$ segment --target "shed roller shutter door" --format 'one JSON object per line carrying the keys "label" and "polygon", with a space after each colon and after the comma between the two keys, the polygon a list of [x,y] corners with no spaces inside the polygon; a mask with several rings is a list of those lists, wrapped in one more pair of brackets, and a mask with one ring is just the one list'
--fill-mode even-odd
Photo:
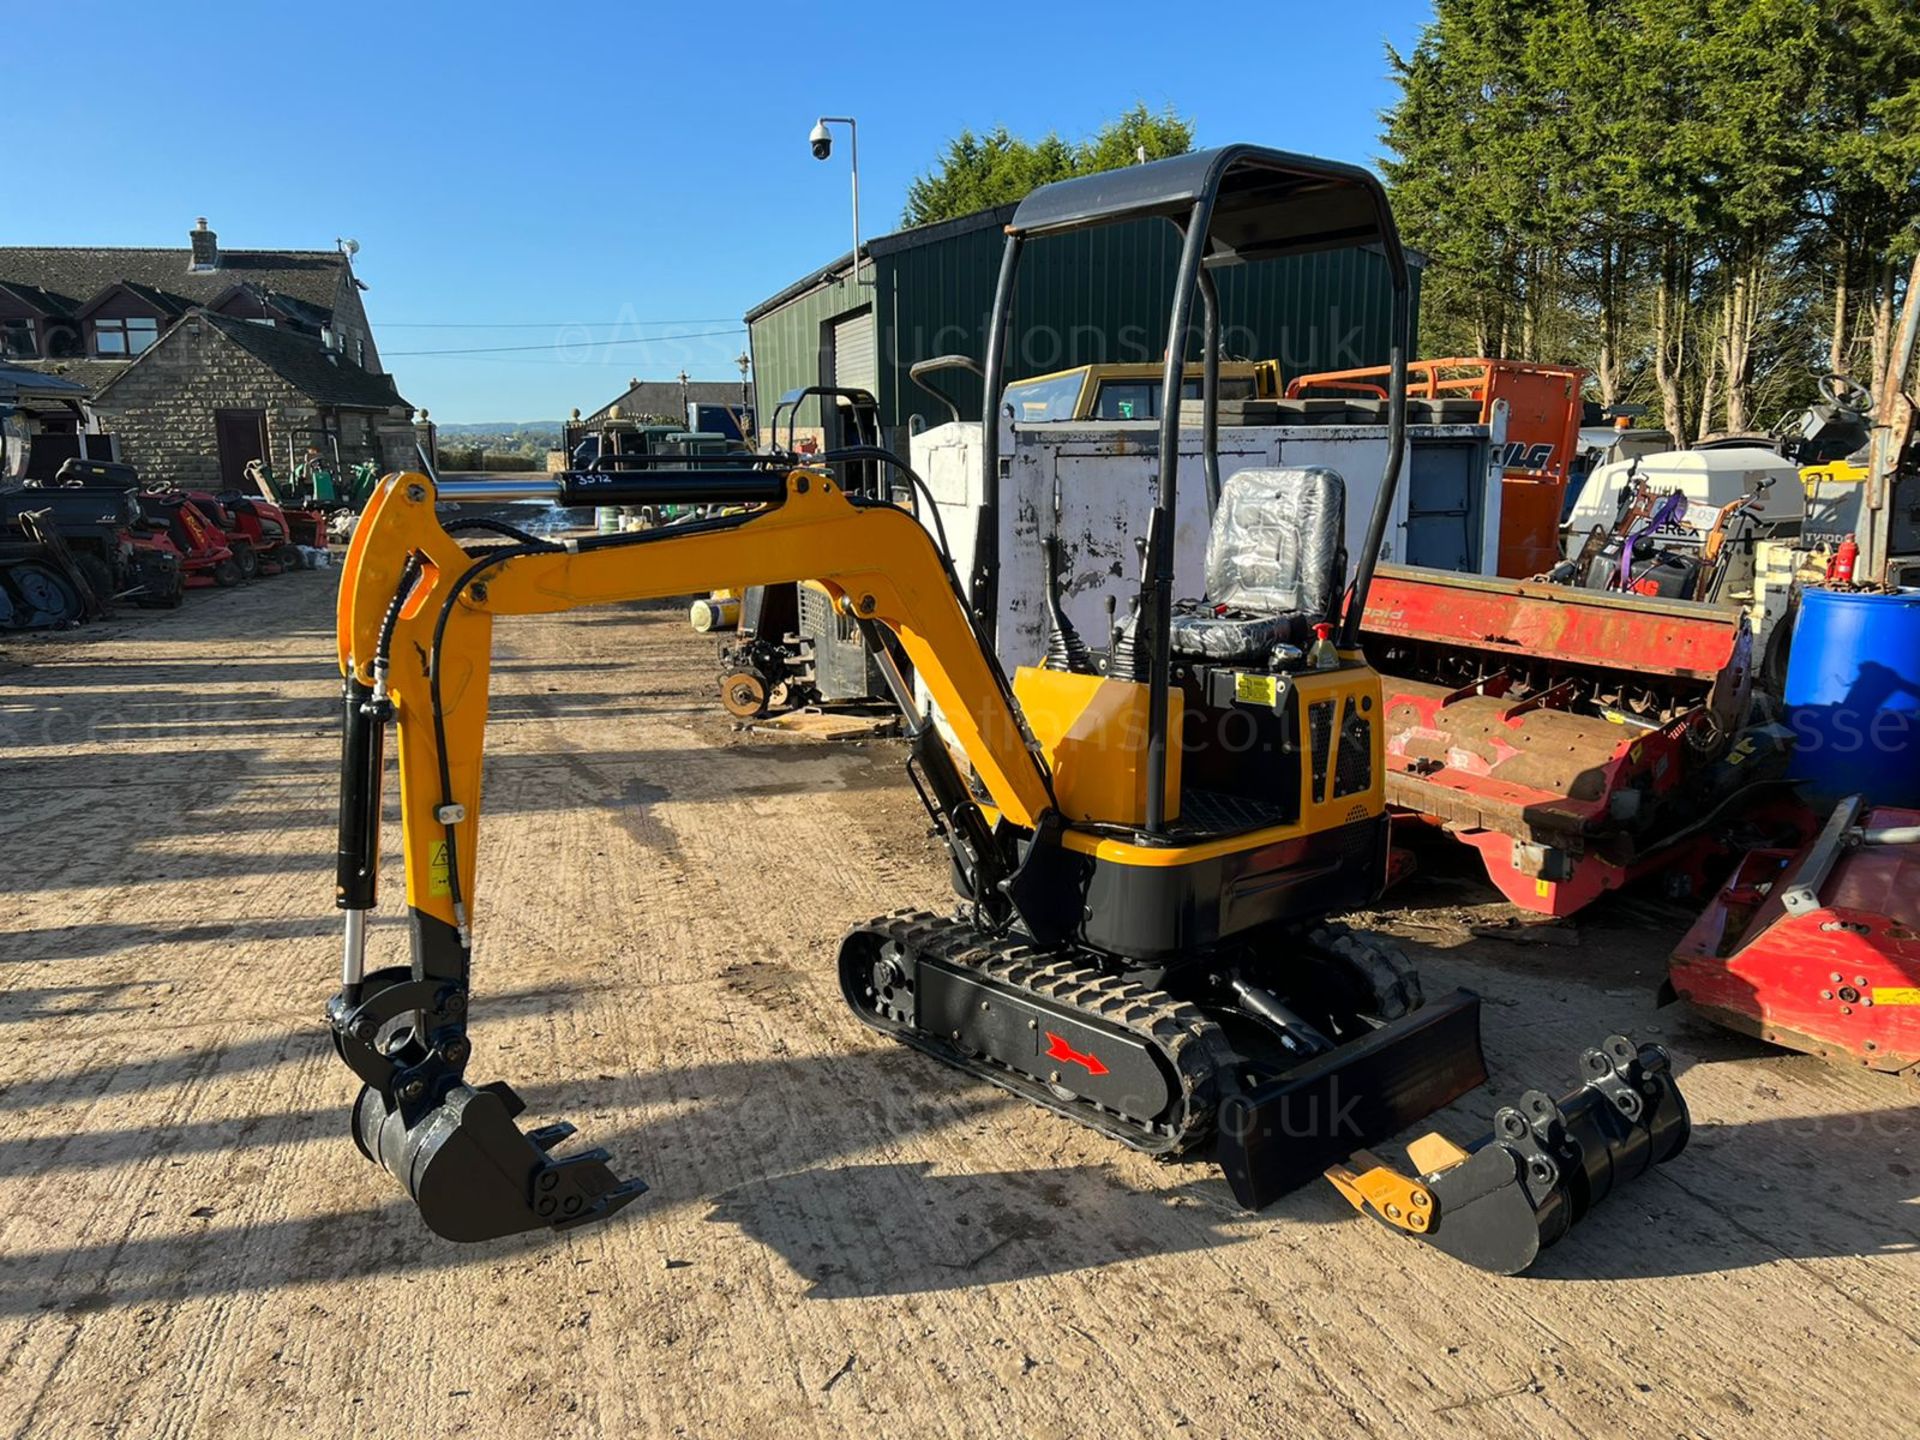
{"label": "shed roller shutter door", "polygon": [[832,384],[844,388],[858,388],[877,394],[877,373],[874,325],[872,311],[868,309],[834,322],[832,331],[834,368]]}

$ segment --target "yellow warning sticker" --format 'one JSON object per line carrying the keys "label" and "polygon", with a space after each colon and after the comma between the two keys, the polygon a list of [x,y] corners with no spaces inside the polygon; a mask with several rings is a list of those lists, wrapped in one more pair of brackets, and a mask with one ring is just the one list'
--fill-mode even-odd
{"label": "yellow warning sticker", "polygon": [[1273,705],[1277,697],[1277,679],[1272,675],[1249,673],[1240,673],[1235,676],[1235,696],[1237,701]]}
{"label": "yellow warning sticker", "polygon": [[1538,878],[1536,882],[1536,894],[1538,898],[1547,899],[1552,899],[1554,890],[1553,882]]}
{"label": "yellow warning sticker", "polygon": [[448,861],[448,845],[443,839],[433,843],[430,849],[428,893],[433,896],[450,896],[450,867]]}
{"label": "yellow warning sticker", "polygon": [[1876,1005],[1911,1005],[1920,1006],[1920,987],[1901,987],[1877,986],[1872,989],[1871,994]]}

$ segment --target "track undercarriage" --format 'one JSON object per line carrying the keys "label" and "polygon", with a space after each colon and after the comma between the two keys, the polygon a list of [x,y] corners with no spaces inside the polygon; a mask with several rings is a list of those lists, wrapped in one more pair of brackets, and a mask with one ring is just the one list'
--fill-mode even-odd
{"label": "track undercarriage", "polygon": [[[876,919],[850,931],[841,944],[838,972],[844,996],[863,1022],[952,1067],[977,1076],[1144,1153],[1169,1158],[1202,1153],[1223,1137],[1222,1154],[1244,1152],[1248,1134],[1218,1135],[1222,1101],[1284,1090],[1283,1146],[1260,1145],[1259,1175],[1235,1186],[1255,1206],[1316,1176],[1330,1163],[1395,1131],[1486,1080],[1477,1034],[1477,999],[1462,991],[1423,1009],[1417,973],[1397,947],[1336,925],[1286,931],[1209,955],[1145,969],[1081,948],[1038,949],[1016,932],[996,934],[967,920],[911,910]],[[1341,1094],[1346,1058],[1388,1049],[1401,1076],[1392,1102],[1369,1121]],[[1316,1061],[1319,1077],[1310,1092],[1289,1088],[1290,1079]]]}

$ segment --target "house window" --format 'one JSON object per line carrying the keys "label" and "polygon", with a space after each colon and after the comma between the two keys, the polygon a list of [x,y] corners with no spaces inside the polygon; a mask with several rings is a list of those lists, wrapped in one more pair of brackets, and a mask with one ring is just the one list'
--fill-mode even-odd
{"label": "house window", "polygon": [[135,317],[99,319],[94,322],[96,355],[103,357],[136,356],[151,346],[158,337],[158,321],[154,317]]}
{"label": "house window", "polygon": [[15,359],[28,359],[37,358],[37,348],[34,322],[30,319],[0,319],[0,358]]}
{"label": "house window", "polygon": [[355,363],[361,368],[365,368],[366,347],[364,339],[355,339]]}

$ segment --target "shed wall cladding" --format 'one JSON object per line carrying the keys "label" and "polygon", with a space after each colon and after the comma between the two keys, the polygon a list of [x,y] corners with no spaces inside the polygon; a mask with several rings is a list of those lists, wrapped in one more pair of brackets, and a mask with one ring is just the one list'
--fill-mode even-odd
{"label": "shed wall cladding", "polygon": [[[1004,239],[999,224],[987,224],[920,245],[901,245],[895,236],[875,241],[876,285],[857,294],[845,280],[804,294],[752,324],[755,366],[765,415],[780,392],[821,379],[820,324],[872,297],[880,316],[878,389],[883,423],[899,431],[917,414],[929,425],[946,420],[946,411],[911,380],[906,370],[921,359],[954,352],[980,361]],[[1009,374],[1017,378],[1086,363],[1155,361],[1162,355],[1179,235],[1164,221],[1141,221],[1029,242],[1022,257]],[[1222,295],[1225,353],[1246,358],[1278,358],[1286,375],[1386,362],[1391,301],[1385,260],[1375,251],[1347,250],[1231,266],[1216,272]],[[936,382],[955,395],[968,419],[980,414],[979,383],[963,371],[946,371]],[[1416,322],[1420,272],[1414,268]]]}
{"label": "shed wall cladding", "polygon": [[[837,317],[875,303],[875,286],[854,284],[850,277],[844,276],[806,291],[778,309],[751,323],[750,330],[757,414],[763,426],[770,425],[780,396],[794,389],[823,382],[823,329]],[[800,409],[796,422],[802,428],[819,426],[818,400],[809,398]],[[862,268],[867,275],[873,275],[873,263],[869,260]]]}

